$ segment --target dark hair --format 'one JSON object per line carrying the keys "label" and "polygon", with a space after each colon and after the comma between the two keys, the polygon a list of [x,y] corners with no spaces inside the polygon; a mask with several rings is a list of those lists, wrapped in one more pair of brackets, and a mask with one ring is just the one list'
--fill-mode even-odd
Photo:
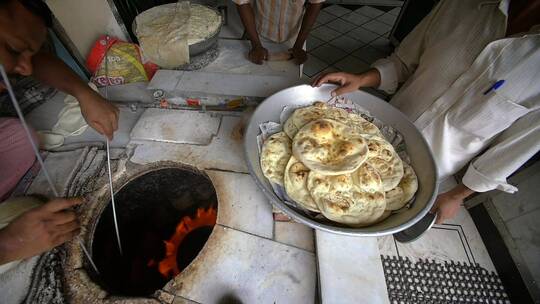
{"label": "dark hair", "polygon": [[51,11],[47,5],[43,0],[0,0],[0,6],[7,4],[11,1],[17,1],[22,4],[25,8],[35,15],[41,18],[44,22],[47,27],[52,27],[53,16]]}

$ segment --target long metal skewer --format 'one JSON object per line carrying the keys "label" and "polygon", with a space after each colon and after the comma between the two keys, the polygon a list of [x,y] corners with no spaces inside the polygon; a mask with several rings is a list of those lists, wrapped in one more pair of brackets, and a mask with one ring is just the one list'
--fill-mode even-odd
{"label": "long metal skewer", "polygon": [[[22,112],[20,108],[16,98],[10,82],[5,71],[4,66],[0,63],[0,73],[7,89],[11,100],[23,127],[25,131],[29,141],[34,151],[36,157],[41,166],[42,170],[51,189],[55,197],[59,197],[59,194],[46,168],[43,160],[36,144],[34,141]],[[85,246],[83,242],[79,236],[77,236],[77,240],[81,247],[83,251],[93,268],[96,273],[99,274],[99,272],[91,256]]]}
{"label": "long metal skewer", "polygon": [[[112,178],[110,156],[110,145],[109,140],[110,139],[106,138],[106,145],[107,163],[108,171],[109,185],[111,200],[115,229],[117,241],[119,249],[121,256],[123,253],[119,231],[117,216],[115,205],[114,192],[112,184]],[[109,42],[110,38],[108,34],[106,37],[107,42],[104,59],[105,61],[105,77],[106,81],[105,86],[105,99],[109,100],[108,99],[108,88],[109,84],[108,69],[108,58]]]}

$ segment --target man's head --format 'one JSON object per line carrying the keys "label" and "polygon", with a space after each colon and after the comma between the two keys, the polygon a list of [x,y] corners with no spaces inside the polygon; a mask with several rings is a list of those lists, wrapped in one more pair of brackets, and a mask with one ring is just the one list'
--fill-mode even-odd
{"label": "man's head", "polygon": [[46,38],[47,28],[52,22],[52,14],[44,2],[40,0],[0,0],[0,63],[3,64],[8,74],[19,74],[25,76],[31,75],[33,70],[31,60],[32,56],[38,52]]}

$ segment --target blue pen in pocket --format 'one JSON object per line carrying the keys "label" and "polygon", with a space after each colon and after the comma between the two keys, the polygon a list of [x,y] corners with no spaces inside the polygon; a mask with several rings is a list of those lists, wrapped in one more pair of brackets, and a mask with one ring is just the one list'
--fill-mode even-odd
{"label": "blue pen in pocket", "polygon": [[492,91],[494,91],[500,88],[505,82],[505,80],[498,80],[488,89],[482,94],[485,95],[486,95]]}

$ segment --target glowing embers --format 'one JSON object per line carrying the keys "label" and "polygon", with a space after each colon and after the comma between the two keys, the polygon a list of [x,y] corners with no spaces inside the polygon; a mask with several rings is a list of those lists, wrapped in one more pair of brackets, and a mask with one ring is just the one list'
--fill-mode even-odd
{"label": "glowing embers", "polygon": [[194,258],[191,253],[200,251],[203,245],[197,240],[207,239],[211,232],[212,227],[216,224],[217,210],[214,208],[202,209],[204,208],[198,208],[195,217],[184,216],[177,226],[173,235],[170,239],[164,241],[165,247],[165,258],[156,264],[155,260],[151,259],[148,264],[149,267],[157,266],[159,271],[165,278],[169,279],[179,274],[183,268],[187,266],[186,261],[190,261]]}
{"label": "glowing embers", "polygon": [[217,199],[215,190],[211,182],[206,176],[195,170],[179,168],[165,168],[151,171],[132,180],[122,187],[115,196],[119,227],[124,254],[120,255],[116,243],[110,202],[99,217],[93,236],[92,253],[101,275],[97,276],[87,267],[92,279],[110,294],[128,296],[150,296],[189,265],[202,249],[211,233],[216,221],[217,211]]}

